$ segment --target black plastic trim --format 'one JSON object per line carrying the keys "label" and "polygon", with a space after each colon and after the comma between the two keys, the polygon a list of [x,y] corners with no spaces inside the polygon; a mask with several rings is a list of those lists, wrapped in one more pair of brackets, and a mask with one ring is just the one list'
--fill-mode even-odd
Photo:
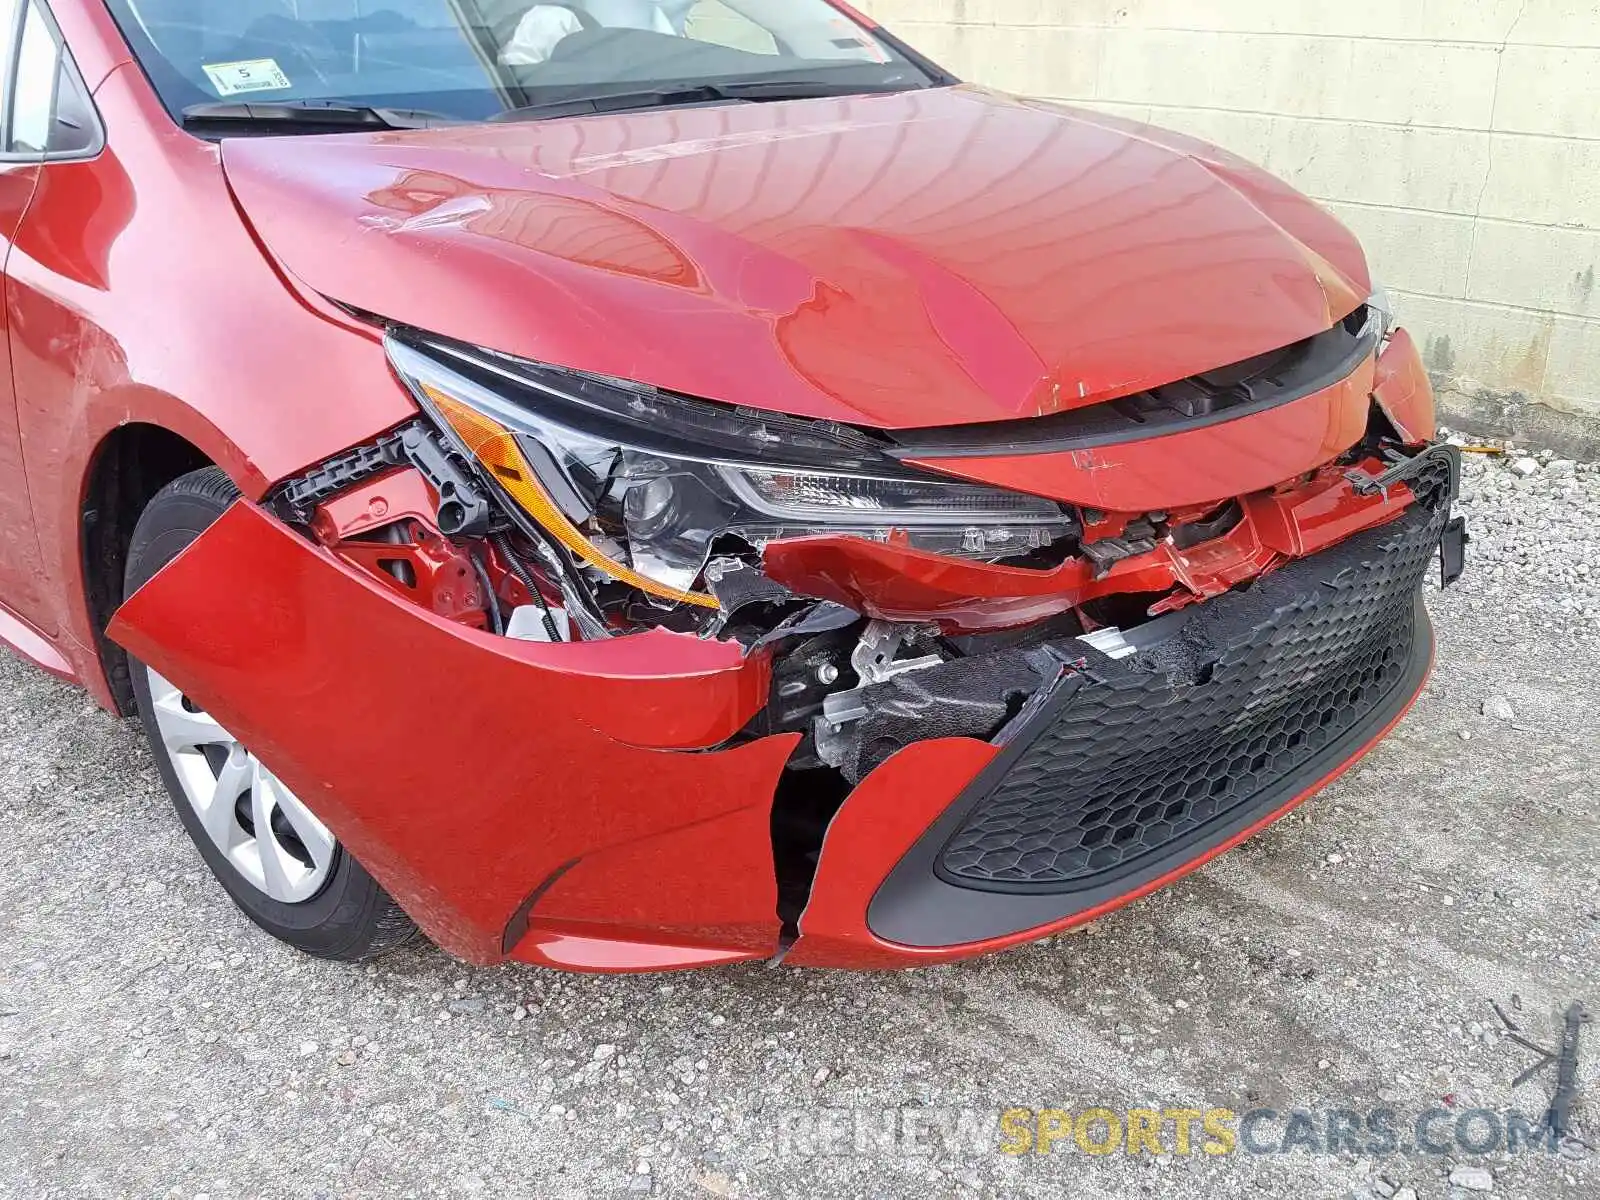
{"label": "black plastic trim", "polygon": [[[658,454],[698,461],[801,469],[811,467],[925,481],[948,479],[903,463],[887,453],[883,435],[847,425],[734,406],[546,364],[527,362],[393,325],[387,331],[392,346],[423,358],[431,368],[446,372],[474,389],[475,407],[514,432],[537,437],[545,424]],[[658,395],[687,412],[698,410],[712,420],[759,422],[772,430],[821,439],[821,445],[785,444],[771,451],[712,430],[677,427],[639,419],[625,411],[627,395],[635,391]],[[404,376],[412,367],[400,360],[396,370],[426,412],[432,408],[417,384]],[[584,388],[617,394],[584,398]]]}
{"label": "black plastic trim", "polygon": [[1441,570],[1441,588],[1450,588],[1464,575],[1466,564],[1466,548],[1471,541],[1466,518],[1457,516],[1448,522],[1442,535],[1440,560]]}
{"label": "black plastic trim", "polygon": [[[1357,333],[1347,327],[1356,314],[1316,337],[1262,358],[1269,359],[1302,351],[1300,359],[1289,364],[1286,377],[1269,387],[1253,387],[1254,380],[1233,384],[1211,383],[1203,376],[1151,389],[1141,393],[1050,416],[950,426],[885,431],[893,443],[885,452],[901,460],[930,460],[1003,454],[1009,456],[1058,453],[1153,439],[1206,428],[1252,416],[1302,400],[1345,380],[1377,351],[1382,331],[1368,309],[1357,309],[1364,322]],[[1179,387],[1203,402],[1203,411],[1187,412],[1171,398]],[[1224,368],[1207,375],[1224,375],[1234,368]]]}
{"label": "black plastic trim", "polygon": [[[37,7],[28,0],[19,0],[14,13],[10,54],[4,65],[3,82],[0,86],[0,165],[23,164],[41,164],[92,161],[105,152],[106,132],[103,118],[56,19],[49,0],[39,0]],[[64,74],[71,77],[82,96],[87,114],[93,120],[92,143],[76,150],[58,151],[17,152],[9,148],[15,105],[15,96],[20,77],[19,66],[27,22],[35,11],[39,14],[57,47],[57,71],[52,83],[51,120],[58,121],[61,86]]]}
{"label": "black plastic trim", "polygon": [[[1133,869],[1093,888],[1065,893],[1012,893],[975,890],[950,884],[934,873],[941,850],[972,809],[985,798],[1031,743],[1026,736],[1008,745],[910,849],[880,887],[868,908],[867,923],[873,934],[889,942],[916,948],[944,948],[1004,937],[1057,922],[1116,901],[1208,854],[1304,793],[1367,746],[1412,703],[1427,679],[1434,651],[1432,626],[1419,592],[1415,604],[1412,648],[1407,673],[1387,699],[1349,732],[1278,783],[1205,828],[1204,835],[1141,858]],[[1077,691],[1068,678],[1030,723],[1036,728],[1046,728]]]}

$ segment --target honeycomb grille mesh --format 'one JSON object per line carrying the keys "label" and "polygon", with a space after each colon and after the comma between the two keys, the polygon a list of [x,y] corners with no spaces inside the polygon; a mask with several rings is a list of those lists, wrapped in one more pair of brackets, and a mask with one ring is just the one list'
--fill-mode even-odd
{"label": "honeycomb grille mesh", "polygon": [[1418,501],[1400,520],[1266,577],[1250,593],[1230,595],[1204,606],[1183,636],[1192,669],[1188,678],[1169,661],[1130,660],[1088,672],[1076,694],[1024,750],[988,796],[977,805],[943,849],[938,872],[952,883],[991,890],[1065,892],[1095,887],[1137,866],[1141,860],[1205,835],[1207,825],[1277,792],[1275,787],[1364,723],[1406,677],[1415,636],[1414,600],[1437,547],[1448,512],[1447,487],[1426,479],[1417,486]]}

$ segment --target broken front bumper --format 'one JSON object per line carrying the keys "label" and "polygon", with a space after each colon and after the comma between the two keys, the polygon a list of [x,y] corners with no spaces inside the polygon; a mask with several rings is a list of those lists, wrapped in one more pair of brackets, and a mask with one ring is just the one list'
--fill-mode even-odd
{"label": "broken front bumper", "polygon": [[[500,639],[420,610],[243,501],[123,606],[110,631],[119,642],[179,685],[262,757],[308,803],[437,942],[468,961],[521,960],[579,970],[660,970],[774,956],[782,944],[773,861],[773,801],[799,735],[772,736],[723,749],[767,703],[773,671],[763,652],[665,631],[565,646]],[[892,968],[973,956],[1081,924],[1192,869],[1275,819],[1361,756],[1408,708],[1431,662],[1432,636],[1416,592],[1445,531],[1453,480],[1443,465],[1406,483],[1416,498],[1395,520],[1171,619],[1167,639],[1115,663],[1075,640],[1059,648],[1060,673],[993,742],[951,737],[911,744],[865,776],[830,824],[790,963]]]}
{"label": "broken front bumper", "polygon": [[1295,802],[1371,744],[1412,703],[1431,662],[1432,634],[1417,588],[1438,553],[1444,515],[1420,507],[1398,522],[1274,573],[1251,589],[1197,610],[1181,632],[1127,660],[1088,659],[1064,671],[1062,680],[1016,725],[1001,752],[907,852],[872,900],[867,925],[882,940],[918,948],[990,940],[1095,911],[1203,860]]}
{"label": "broken front bumper", "polygon": [[662,632],[605,642],[555,645],[497,638],[422,610],[302,538],[255,506],[240,501],[122,607],[109,632],[121,645],[175,682],[257,753],[321,818],[436,942],[466,960],[485,964],[507,956],[580,970],[660,969],[770,956],[779,941],[769,828],[773,792],[796,738],[778,737],[715,754],[686,752],[725,742],[767,701],[768,664],[734,646]]}

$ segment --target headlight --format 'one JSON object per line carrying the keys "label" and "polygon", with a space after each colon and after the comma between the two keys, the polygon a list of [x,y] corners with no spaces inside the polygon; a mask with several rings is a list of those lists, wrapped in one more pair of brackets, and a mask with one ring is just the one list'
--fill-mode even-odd
{"label": "headlight", "polygon": [[760,547],[772,540],[816,534],[844,534],[987,561],[1011,558],[1073,534],[1073,520],[1059,504],[1034,496],[945,480],[909,468],[881,453],[872,437],[846,427],[697,401],[643,385],[390,334],[386,345],[396,371],[435,419],[537,525],[589,566],[662,602],[718,607],[714,599],[695,587],[718,542]]}
{"label": "headlight", "polygon": [[1367,302],[1367,306],[1378,326],[1380,348],[1386,342],[1396,327],[1397,323],[1393,301],[1387,289],[1380,285],[1375,285],[1373,293]]}

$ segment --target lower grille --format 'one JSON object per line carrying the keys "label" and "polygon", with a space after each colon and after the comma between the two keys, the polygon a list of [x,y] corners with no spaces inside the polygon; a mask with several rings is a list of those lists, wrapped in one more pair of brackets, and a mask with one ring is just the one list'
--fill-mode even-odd
{"label": "lower grille", "polygon": [[1415,638],[1415,597],[1437,549],[1450,507],[1448,481],[1419,480],[1417,501],[1400,520],[1273,573],[1248,590],[1202,605],[1179,636],[1141,656],[1115,663],[1103,660],[1082,673],[1066,704],[1046,708],[1038,728],[1024,730],[1011,767],[977,803],[941,851],[935,871],[950,884],[987,891],[1064,893],[1092,889],[1205,837],[1209,828],[1256,803],[1281,803],[1281,785],[1325,749],[1361,728],[1405,680]]}

